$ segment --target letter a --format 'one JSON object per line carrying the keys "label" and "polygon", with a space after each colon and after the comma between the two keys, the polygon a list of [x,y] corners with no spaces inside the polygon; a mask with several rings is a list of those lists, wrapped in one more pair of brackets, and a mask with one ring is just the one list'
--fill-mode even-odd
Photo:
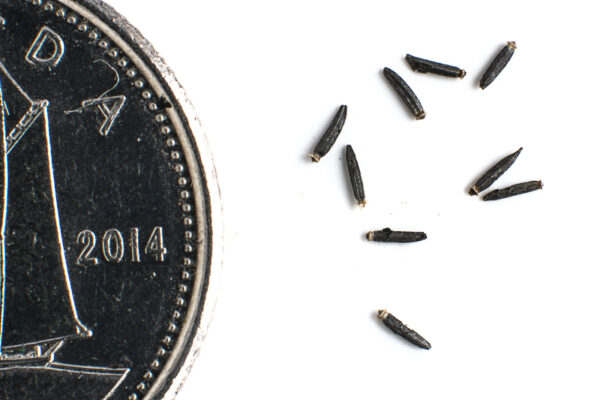
{"label": "letter a", "polygon": [[38,34],[35,40],[31,46],[26,56],[26,61],[32,64],[51,69],[59,64],[65,52],[64,43],[61,37],[54,31],[47,27],[43,27]]}
{"label": "letter a", "polygon": [[119,114],[126,100],[126,97],[122,95],[92,99],[86,100],[82,102],[82,109],[93,107],[97,107],[104,117],[104,120],[99,129],[101,136],[107,136]]}

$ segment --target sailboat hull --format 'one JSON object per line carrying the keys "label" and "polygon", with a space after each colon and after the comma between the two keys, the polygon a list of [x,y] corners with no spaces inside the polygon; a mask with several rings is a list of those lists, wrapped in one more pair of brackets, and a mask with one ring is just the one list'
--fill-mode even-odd
{"label": "sailboat hull", "polygon": [[0,399],[54,400],[62,399],[64,395],[64,387],[71,388],[73,398],[92,400],[107,400],[128,374],[129,369],[118,369],[83,367],[57,363],[45,366],[21,368],[16,367],[2,373],[2,383],[0,387]]}

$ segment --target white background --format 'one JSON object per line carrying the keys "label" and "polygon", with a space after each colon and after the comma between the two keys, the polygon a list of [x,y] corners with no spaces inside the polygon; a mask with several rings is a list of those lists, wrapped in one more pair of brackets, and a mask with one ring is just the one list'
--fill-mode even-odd
{"label": "white background", "polygon": [[[598,95],[600,91],[597,12],[592,1],[368,1],[193,1],[131,0],[112,3],[155,45],[185,87],[206,129],[218,170],[224,208],[225,244],[221,288],[209,336],[179,399],[489,399],[599,399],[600,345],[598,234]],[[466,194],[468,186],[495,161],[523,146],[520,158],[494,187],[541,178],[545,185],[542,191],[486,204]],[[414,121],[381,75],[384,65],[394,69],[414,88],[428,114],[424,121]],[[306,157],[342,103],[349,106],[347,123],[334,149],[317,165]],[[373,314],[385,307],[433,343],[430,351],[419,350],[383,328]],[[369,205],[362,210],[353,204],[343,161],[343,147],[351,143],[361,165]],[[403,59],[406,53],[464,67],[468,76],[459,80],[413,73]],[[518,49],[505,71],[483,92],[476,86],[485,67],[507,40],[516,40]],[[428,232],[427,241],[406,245],[368,243],[363,233],[385,227]]]}

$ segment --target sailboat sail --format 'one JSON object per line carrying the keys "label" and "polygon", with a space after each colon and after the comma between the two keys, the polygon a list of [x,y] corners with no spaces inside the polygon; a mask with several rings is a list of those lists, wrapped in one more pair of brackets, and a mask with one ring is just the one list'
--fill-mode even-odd
{"label": "sailboat sail", "polygon": [[71,285],[63,244],[54,182],[47,101],[34,101],[23,90],[0,62],[0,107],[2,115],[2,126],[0,142],[0,349],[0,357],[6,358],[16,347],[31,352],[31,348],[46,343],[48,347],[67,338],[91,336],[91,331],[79,320]]}

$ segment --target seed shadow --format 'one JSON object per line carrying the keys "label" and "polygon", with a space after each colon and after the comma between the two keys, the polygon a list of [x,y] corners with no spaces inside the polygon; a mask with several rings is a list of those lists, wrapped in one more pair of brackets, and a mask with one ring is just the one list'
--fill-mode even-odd
{"label": "seed shadow", "polygon": [[376,245],[379,243],[373,242],[368,240],[369,231],[365,231],[360,234],[360,236],[362,241],[365,242],[372,243]]}
{"label": "seed shadow", "polygon": [[370,314],[372,320],[376,322],[378,325],[383,326],[384,329],[386,327],[382,325],[382,324],[378,317],[377,318],[378,310],[374,311]]}

